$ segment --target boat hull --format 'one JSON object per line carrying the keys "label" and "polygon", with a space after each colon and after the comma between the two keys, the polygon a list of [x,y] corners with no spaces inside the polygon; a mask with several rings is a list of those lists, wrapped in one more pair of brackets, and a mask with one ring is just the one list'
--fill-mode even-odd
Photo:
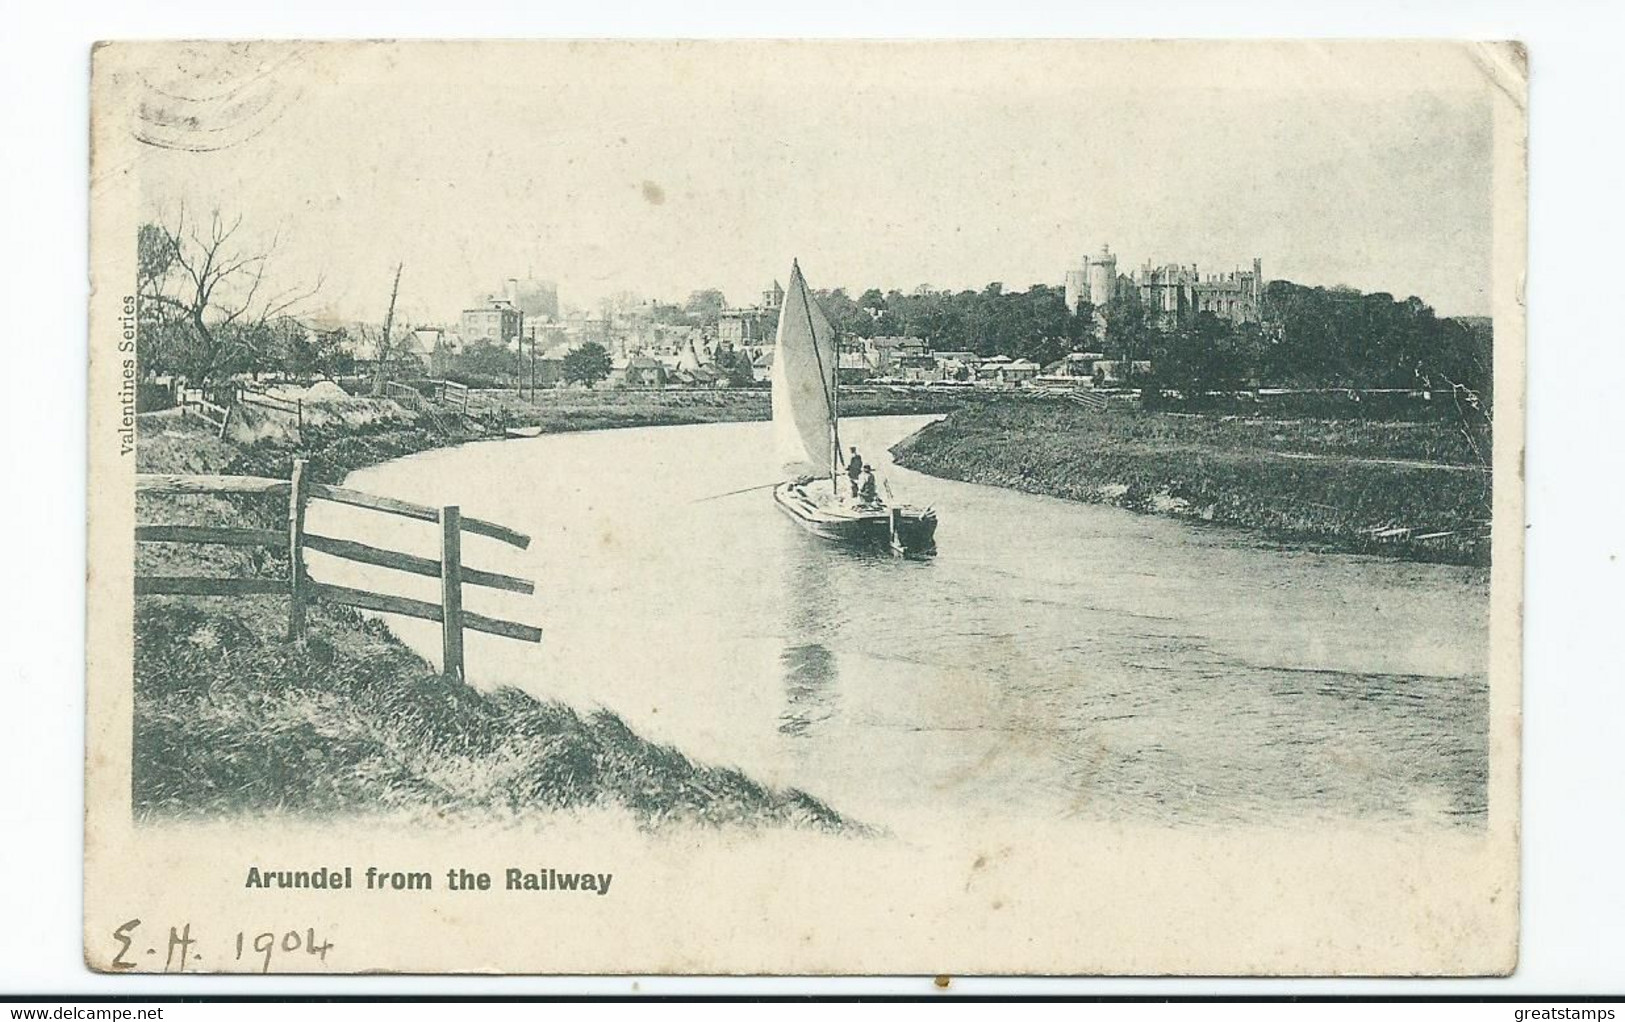
{"label": "boat hull", "polygon": [[783,512],[805,530],[824,539],[856,546],[887,548],[906,555],[922,555],[934,552],[935,514],[928,509],[873,507],[854,507],[827,498],[820,500],[807,493],[807,485],[787,481],[773,489],[774,501]]}

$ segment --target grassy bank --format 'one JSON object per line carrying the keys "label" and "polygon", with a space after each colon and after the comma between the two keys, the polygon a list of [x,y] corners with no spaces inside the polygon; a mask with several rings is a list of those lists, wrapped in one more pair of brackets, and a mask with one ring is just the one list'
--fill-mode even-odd
{"label": "grassy bank", "polygon": [[[704,391],[541,389],[533,399],[511,391],[481,391],[471,395],[469,413],[489,427],[510,426],[540,426],[548,432],[624,427],[766,420],[771,417],[770,392],[765,389]],[[841,397],[841,413],[845,416],[927,414],[944,413],[967,405],[979,396],[943,391],[912,390],[896,391],[880,388],[844,388]]]}
{"label": "grassy bank", "polygon": [[[587,714],[510,689],[487,692],[447,681],[380,624],[343,607],[313,606],[303,644],[285,642],[286,600],[276,597],[237,598],[141,597],[136,604],[133,805],[141,818],[209,816],[225,813],[332,813],[515,814],[605,808],[627,812],[649,826],[667,821],[787,825],[834,829],[853,826],[818,800],[796,790],[772,790],[731,769],[696,764],[673,748],[648,742],[608,711]],[[270,417],[247,411],[224,442],[209,427],[168,414],[142,417],[137,455],[140,472],[285,475],[296,457],[307,458],[316,480],[336,483],[355,468],[485,435],[491,421],[406,413],[386,402],[361,402],[321,417],[297,439]],[[286,502],[255,497],[139,495],[140,522],[278,528],[285,522]],[[260,549],[140,544],[137,567],[141,574],[287,577],[286,557]],[[648,424],[647,419],[690,414],[678,405],[616,407],[600,400],[595,415],[572,416],[566,407],[549,408],[558,429]]]}
{"label": "grassy bank", "polygon": [[1140,511],[1256,529],[1281,542],[1423,560],[1486,565],[1490,551],[1483,524],[1489,519],[1491,478],[1478,456],[1489,451],[1489,436],[1438,422],[1250,419],[1113,410],[1102,414],[1066,402],[996,401],[960,409],[899,444],[893,451],[900,465],[940,476]]}

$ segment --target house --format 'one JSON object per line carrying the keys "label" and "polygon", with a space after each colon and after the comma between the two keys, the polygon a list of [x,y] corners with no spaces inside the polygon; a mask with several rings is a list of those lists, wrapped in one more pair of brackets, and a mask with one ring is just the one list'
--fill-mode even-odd
{"label": "house", "polygon": [[928,351],[923,353],[900,355],[892,370],[892,376],[910,382],[928,382],[944,378],[939,364],[932,354]]}
{"label": "house", "polygon": [[628,360],[622,374],[621,385],[630,388],[657,388],[665,386],[667,382],[667,372],[665,366],[655,358],[645,355],[636,355]]}
{"label": "house", "polygon": [[980,375],[980,379],[991,379],[1001,384],[1012,386],[1020,386],[1032,381],[1039,373],[1040,368],[1036,363],[1023,359],[1010,360],[1003,355],[984,363]]}
{"label": "house", "polygon": [[943,353],[933,353],[940,379],[944,381],[963,382],[967,383],[976,381],[981,360],[969,352],[949,354],[964,356],[943,358]]}
{"label": "house", "polygon": [[771,381],[775,354],[775,348],[759,348],[751,353],[752,373],[754,381],[758,383],[767,383]]}
{"label": "house", "polygon": [[1052,379],[1077,380],[1093,379],[1094,374],[1094,363],[1104,359],[1104,355],[1099,353],[1078,353],[1074,352],[1043,367],[1042,377]]}
{"label": "house", "polygon": [[838,356],[838,382],[844,384],[859,383],[869,380],[874,374],[874,370],[866,354],[860,351],[843,351]]}
{"label": "house", "polygon": [[884,335],[863,339],[858,342],[858,347],[868,356],[871,366],[881,375],[891,375],[900,360],[905,357],[926,354],[930,351],[926,341],[916,337]]}
{"label": "house", "polygon": [[676,386],[702,388],[714,388],[725,383],[723,376],[713,365],[700,365],[693,368],[678,368],[669,378],[669,383]]}
{"label": "house", "polygon": [[1120,386],[1129,382],[1131,377],[1141,377],[1151,374],[1153,364],[1147,360],[1136,360],[1131,363],[1123,360],[1099,360],[1094,363],[1093,378],[1095,386]]}
{"label": "house", "polygon": [[481,339],[488,340],[505,345],[520,336],[522,314],[511,302],[504,298],[493,297],[483,306],[463,310],[460,317],[460,333],[463,339],[470,342]]}
{"label": "house", "polygon": [[998,370],[1001,379],[1014,383],[1025,383],[1036,377],[1040,371],[1040,366],[1034,362],[1026,359],[1017,359]]}

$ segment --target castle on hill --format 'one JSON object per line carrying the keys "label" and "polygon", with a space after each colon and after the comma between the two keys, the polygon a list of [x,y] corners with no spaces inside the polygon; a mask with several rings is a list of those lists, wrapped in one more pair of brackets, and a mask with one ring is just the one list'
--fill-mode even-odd
{"label": "castle on hill", "polygon": [[1259,321],[1263,295],[1261,259],[1253,258],[1251,271],[1236,269],[1228,273],[1201,275],[1196,264],[1184,265],[1172,263],[1154,267],[1149,259],[1135,272],[1119,275],[1116,255],[1105,245],[1097,256],[1084,256],[1081,266],[1065,272],[1065,302],[1074,315],[1087,300],[1103,321],[1108,305],[1121,298],[1137,298],[1146,309],[1155,311],[1166,325],[1177,325],[1202,312],[1211,312],[1222,319],[1238,323]]}

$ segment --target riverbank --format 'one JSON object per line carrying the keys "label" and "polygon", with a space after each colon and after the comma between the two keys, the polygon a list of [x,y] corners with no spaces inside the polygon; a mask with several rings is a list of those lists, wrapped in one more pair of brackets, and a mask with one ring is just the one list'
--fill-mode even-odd
{"label": "riverbank", "polygon": [[961,408],[897,445],[892,452],[899,465],[936,476],[1203,522],[1250,528],[1280,543],[1425,561],[1488,565],[1491,476],[1479,455],[1490,451],[1488,433],[1467,433],[1449,423],[1247,418],[1114,410],[1100,413],[1069,402],[996,401]]}
{"label": "riverbank", "polygon": [[[248,597],[231,600],[145,596],[136,601],[133,801],[140,818],[208,817],[235,813],[497,815],[600,809],[627,812],[645,826],[674,822],[850,829],[855,826],[809,794],[766,788],[734,769],[696,764],[674,748],[645,741],[607,710],[587,714],[510,689],[488,692],[447,681],[378,622],[341,607],[311,606],[304,644],[285,642],[286,604],[282,597]],[[294,432],[267,415],[246,414],[224,441],[202,422],[169,414],[142,416],[137,453],[138,471],[153,473],[219,473],[285,477],[296,458],[306,458],[315,481],[337,483],[357,468],[489,435],[493,424],[484,418],[408,413],[392,403],[360,400]],[[136,502],[139,522],[278,529],[286,518],[285,502],[257,497],[141,494]],[[137,549],[140,574],[286,577],[286,557],[258,548],[143,543]],[[620,408],[600,400],[593,415],[574,415],[559,405],[537,413],[547,431],[641,424],[651,417],[728,413],[735,405],[701,405],[702,413],[650,402]]]}
{"label": "riverbank", "polygon": [[[469,414],[489,428],[539,426],[545,433],[610,428],[770,420],[771,396],[767,388],[726,390],[647,390],[633,389],[587,390],[568,388],[539,390],[533,398],[510,391],[481,391],[470,395]],[[950,391],[872,387],[845,387],[840,394],[842,416],[908,415],[945,413],[983,399],[984,395]]]}

